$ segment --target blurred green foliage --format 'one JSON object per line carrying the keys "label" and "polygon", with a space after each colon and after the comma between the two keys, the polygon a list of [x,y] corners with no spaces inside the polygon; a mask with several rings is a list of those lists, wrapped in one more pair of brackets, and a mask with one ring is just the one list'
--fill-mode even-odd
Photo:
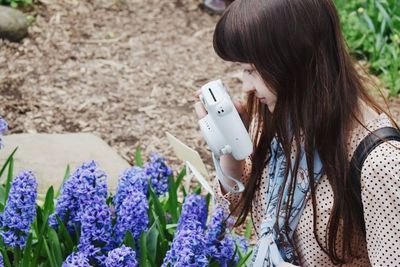
{"label": "blurred green foliage", "polygon": [[372,74],[379,76],[389,90],[391,95],[400,95],[400,0],[335,0],[341,19],[344,35],[353,55],[360,60],[367,60],[370,64],[370,70]]}
{"label": "blurred green foliage", "polygon": [[31,5],[32,4],[32,0],[0,0],[0,5],[8,5],[15,8],[25,6]]}

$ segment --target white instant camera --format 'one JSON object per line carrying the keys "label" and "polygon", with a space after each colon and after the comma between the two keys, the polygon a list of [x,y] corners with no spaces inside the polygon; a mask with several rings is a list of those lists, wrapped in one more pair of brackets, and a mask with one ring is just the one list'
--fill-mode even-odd
{"label": "white instant camera", "polygon": [[200,129],[204,137],[212,152],[218,157],[225,154],[231,154],[237,160],[243,160],[252,153],[253,145],[249,135],[234,105],[221,80],[214,80],[202,86],[201,91],[200,99],[208,113],[207,116],[199,120]]}

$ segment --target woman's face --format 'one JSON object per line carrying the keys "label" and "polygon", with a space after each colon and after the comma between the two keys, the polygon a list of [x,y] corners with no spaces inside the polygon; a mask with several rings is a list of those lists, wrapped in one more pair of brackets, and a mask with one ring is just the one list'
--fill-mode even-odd
{"label": "woman's face", "polygon": [[256,97],[258,98],[260,102],[267,105],[270,112],[273,112],[276,102],[277,98],[273,91],[266,86],[263,80],[259,74],[252,65],[248,64],[241,64],[243,71],[243,75],[242,79],[243,83],[243,89],[247,95],[254,92]]}

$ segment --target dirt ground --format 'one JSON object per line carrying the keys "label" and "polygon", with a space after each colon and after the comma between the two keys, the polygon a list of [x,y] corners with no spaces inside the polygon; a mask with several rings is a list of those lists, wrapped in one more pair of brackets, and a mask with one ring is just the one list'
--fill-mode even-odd
{"label": "dirt ground", "polygon": [[[220,78],[229,86],[233,95],[238,98],[244,98],[240,93],[240,83],[237,77],[239,69],[237,65],[224,62],[215,55],[212,46],[212,33],[218,17],[205,13],[198,8],[201,0],[175,0],[171,1],[153,0],[56,0],[42,0],[35,4],[32,10],[28,11],[35,19],[29,31],[29,37],[19,44],[0,41],[0,114],[6,118],[10,125],[10,133],[42,133],[92,132],[98,135],[113,147],[132,164],[135,147],[139,146],[147,157],[152,152],[158,152],[167,157],[176,170],[183,165],[176,159],[164,133],[170,132],[200,152],[206,162],[210,162],[210,155],[200,134],[193,109],[194,101],[193,92],[209,80]],[[389,104],[396,119],[400,120],[400,99],[389,99]]]}

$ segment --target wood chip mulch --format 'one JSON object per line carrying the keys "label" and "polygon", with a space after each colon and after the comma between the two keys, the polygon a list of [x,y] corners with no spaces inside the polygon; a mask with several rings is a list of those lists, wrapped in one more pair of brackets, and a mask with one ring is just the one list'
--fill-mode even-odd
{"label": "wood chip mulch", "polygon": [[[133,164],[135,148],[139,146],[147,158],[151,152],[157,152],[165,156],[177,172],[183,165],[178,161],[167,141],[165,131],[170,132],[189,145],[197,150],[212,170],[210,155],[199,131],[193,107],[195,100],[192,94],[209,80],[220,78],[226,83],[235,97],[243,99],[240,89],[240,82],[237,76],[239,68],[236,64],[224,62],[215,55],[212,46],[212,33],[218,18],[202,11],[199,7],[201,0],[85,0],[39,0],[27,13],[35,18],[29,30],[29,37],[18,44],[0,40],[0,113],[10,124],[10,133],[45,133],[90,132],[97,134],[118,151],[120,155]],[[400,99],[393,98],[388,101],[395,116],[399,121]]]}

